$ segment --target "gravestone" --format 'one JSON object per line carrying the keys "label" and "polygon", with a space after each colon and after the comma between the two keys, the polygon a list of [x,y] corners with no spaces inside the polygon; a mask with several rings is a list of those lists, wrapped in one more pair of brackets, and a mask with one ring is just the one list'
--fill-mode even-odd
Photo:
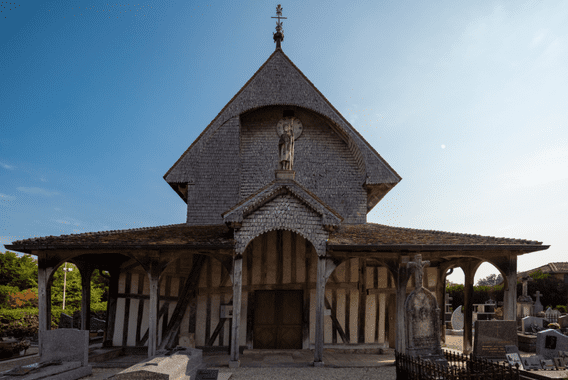
{"label": "gravestone", "polygon": [[544,359],[540,356],[537,355],[535,356],[526,357],[522,358],[523,365],[525,370],[541,370],[542,368],[541,360]]}
{"label": "gravestone", "polygon": [[516,321],[505,321],[501,320],[481,321],[475,321],[475,332],[473,354],[479,358],[504,360],[506,356],[505,346],[518,346],[517,328]]}
{"label": "gravestone", "polygon": [[534,313],[535,315],[540,312],[544,310],[543,307],[543,306],[540,300],[541,295],[540,291],[537,291],[534,295],[536,299],[535,303],[534,304]]}
{"label": "gravestone", "polygon": [[88,363],[88,354],[89,332],[84,330],[68,329],[59,329],[55,330],[48,330],[42,333],[40,362],[31,365],[15,367],[10,373],[5,373],[1,380],[13,380],[50,379],[75,380],[83,377],[88,376],[92,373],[92,368]]}
{"label": "gravestone", "polygon": [[454,330],[463,330],[464,326],[464,315],[462,311],[462,307],[460,304],[453,313],[451,318],[452,328]]}
{"label": "gravestone", "polygon": [[524,334],[529,333],[535,333],[542,330],[546,328],[547,324],[546,320],[544,318],[529,316],[522,318],[522,328],[521,330]]}
{"label": "gravestone", "polygon": [[64,328],[73,328],[73,317],[70,316],[64,313],[61,313],[60,318],[60,320],[58,326],[59,329]]}
{"label": "gravestone", "polygon": [[517,346],[507,345],[509,346],[505,346],[505,348],[506,358],[509,364],[514,367],[518,364],[519,365],[519,369],[524,369],[519,350]]}
{"label": "gravestone", "polygon": [[145,360],[130,367],[113,376],[115,380],[135,380],[139,379],[150,380],[164,380],[183,379],[189,376],[190,379],[194,379],[198,370],[202,369],[204,365],[202,359],[202,350],[187,348],[182,348],[177,350],[170,355],[162,354]]}
{"label": "gravestone", "polygon": [[447,364],[442,351],[440,341],[440,310],[434,294],[423,287],[423,271],[425,266],[429,265],[429,261],[422,261],[420,253],[415,256],[414,262],[407,263],[409,268],[414,269],[415,279],[415,288],[410,294],[405,302],[406,326],[406,354],[413,356],[420,356],[425,359],[429,360],[436,364]]}
{"label": "gravestone", "polygon": [[568,315],[565,315],[558,318],[558,322],[561,328],[568,328]]}
{"label": "gravestone", "polygon": [[557,310],[553,310],[550,307],[546,310],[545,315],[545,319],[546,319],[551,323],[557,323],[560,316],[560,312]]}
{"label": "gravestone", "polygon": [[542,368],[545,370],[555,370],[556,368],[556,367],[553,360],[551,359],[542,359],[541,362]]}
{"label": "gravestone", "polygon": [[556,330],[548,329],[537,333],[536,354],[543,356],[544,359],[549,359],[551,360],[555,357],[560,357],[559,351],[568,351],[568,337]]}

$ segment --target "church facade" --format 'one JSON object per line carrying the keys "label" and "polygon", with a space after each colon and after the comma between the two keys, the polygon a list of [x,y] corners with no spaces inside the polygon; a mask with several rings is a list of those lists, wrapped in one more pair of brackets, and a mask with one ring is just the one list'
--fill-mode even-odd
{"label": "church facade", "polygon": [[411,267],[406,265],[418,253],[431,263],[425,271],[424,286],[434,293],[443,313],[444,286],[447,270],[460,266],[465,272],[465,328],[464,351],[471,351],[471,336],[473,275],[483,261],[497,266],[505,279],[504,319],[515,319],[517,256],[549,248],[540,242],[395,227],[367,222],[367,214],[402,178],[328,101],[283,52],[279,38],[276,49],[163,177],[187,205],[187,222],[168,226],[45,237],[12,242],[7,248],[36,255],[39,263],[40,334],[50,328],[50,285],[54,271],[65,262],[76,263],[84,280],[82,328],[88,329],[89,281],[94,267],[109,271],[111,278],[105,346],[147,346],[150,357],[159,349],[193,342],[198,347],[225,347],[231,354],[230,365],[237,366],[242,348],[271,348],[314,349],[314,365],[323,365],[323,347],[336,344],[371,345],[404,351],[405,297],[414,286]]}

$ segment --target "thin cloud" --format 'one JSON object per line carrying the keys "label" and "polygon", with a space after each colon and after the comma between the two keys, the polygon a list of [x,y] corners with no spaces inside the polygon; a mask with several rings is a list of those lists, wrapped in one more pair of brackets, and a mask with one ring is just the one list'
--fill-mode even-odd
{"label": "thin cloud", "polygon": [[44,189],[36,187],[18,187],[17,190],[21,191],[28,194],[34,195],[38,195],[50,197],[50,196],[59,195],[59,193],[55,191],[51,191]]}
{"label": "thin cloud", "polygon": [[2,162],[0,162],[0,166],[4,168],[4,169],[11,170],[15,169],[15,167]]}

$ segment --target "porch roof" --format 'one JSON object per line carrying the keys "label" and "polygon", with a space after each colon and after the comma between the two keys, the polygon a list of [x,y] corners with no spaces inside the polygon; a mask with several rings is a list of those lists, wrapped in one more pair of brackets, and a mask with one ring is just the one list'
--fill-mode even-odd
{"label": "porch roof", "polygon": [[[233,249],[234,245],[233,231],[225,225],[191,226],[184,224],[171,225],[121,230],[105,231],[66,235],[41,237],[15,241],[5,247],[19,252],[30,253],[35,250],[68,249],[123,249],[127,248],[138,249],[142,248],[153,249]],[[549,246],[536,241],[458,233],[397,227],[371,223],[357,225],[343,225],[329,235],[327,245],[330,250],[385,251],[401,250],[418,251],[429,251],[501,250],[512,250],[521,251],[525,253],[547,249]]]}

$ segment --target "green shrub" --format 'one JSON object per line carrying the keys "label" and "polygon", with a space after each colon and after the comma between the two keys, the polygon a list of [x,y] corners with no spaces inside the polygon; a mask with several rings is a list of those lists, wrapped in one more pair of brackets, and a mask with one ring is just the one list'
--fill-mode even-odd
{"label": "green shrub", "polygon": [[23,309],[0,309],[0,334],[8,336],[12,336],[19,338],[36,335],[39,326],[38,309],[36,308],[25,308]]}
{"label": "green shrub", "polygon": [[15,293],[20,291],[19,287],[14,286],[4,285],[0,285],[0,308],[4,308],[3,307],[7,308],[8,306],[8,302],[10,294]]}
{"label": "green shrub", "polygon": [[556,309],[559,311],[563,313],[567,313],[567,309],[566,305],[558,305],[557,304]]}

